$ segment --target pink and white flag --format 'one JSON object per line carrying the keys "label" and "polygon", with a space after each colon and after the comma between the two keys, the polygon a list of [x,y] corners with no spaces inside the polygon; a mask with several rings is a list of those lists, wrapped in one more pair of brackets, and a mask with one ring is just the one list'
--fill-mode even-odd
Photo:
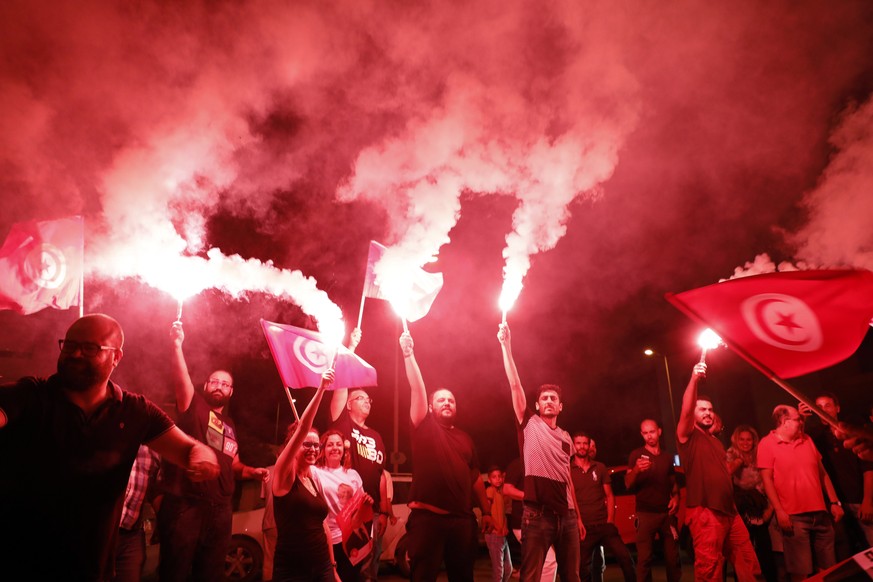
{"label": "pink and white flag", "polygon": [[336,378],[330,389],[336,389],[374,386],[378,384],[376,370],[368,363],[341,345],[337,346],[327,344],[320,333],[293,326],[271,322],[262,319],[261,324],[279,373],[284,385],[290,388],[318,387],[322,375],[328,368],[336,355],[334,367]]}
{"label": "pink and white flag", "polygon": [[80,290],[83,274],[84,223],[81,216],[39,222],[33,221],[14,224],[0,250],[0,309],[13,310],[26,315],[48,308],[66,309],[81,303]]}
{"label": "pink and white flag", "polygon": [[367,270],[365,276],[363,297],[379,299],[390,301],[399,314],[408,321],[413,322],[423,318],[428,313],[443,285],[443,273],[431,273],[419,268],[415,268],[404,274],[409,277],[400,287],[393,290],[395,296],[390,296],[377,282],[376,265],[382,258],[387,247],[371,240],[368,256]]}

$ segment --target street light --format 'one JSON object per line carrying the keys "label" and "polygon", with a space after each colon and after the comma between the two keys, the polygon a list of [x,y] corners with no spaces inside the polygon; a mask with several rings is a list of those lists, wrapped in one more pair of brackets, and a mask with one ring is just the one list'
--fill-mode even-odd
{"label": "street light", "polygon": [[672,389],[672,383],[669,368],[668,360],[666,355],[657,352],[649,347],[643,350],[644,355],[648,357],[659,356],[663,359],[667,383],[669,403],[670,403],[670,410],[672,421],[672,425],[674,428],[677,424],[675,414],[675,410]]}

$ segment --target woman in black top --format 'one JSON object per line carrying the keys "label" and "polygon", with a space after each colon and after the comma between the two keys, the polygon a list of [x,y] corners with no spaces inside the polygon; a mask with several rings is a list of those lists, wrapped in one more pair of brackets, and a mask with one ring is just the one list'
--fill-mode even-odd
{"label": "woman in black top", "polygon": [[272,488],[274,499],[274,512],[278,535],[276,547],[273,580],[277,582],[336,582],[335,561],[324,521],[329,511],[318,482],[310,468],[315,464],[320,448],[318,433],[312,426],[315,415],[326,388],[334,381],[334,370],[329,368],[324,374],[315,395],[294,427],[276,463]]}

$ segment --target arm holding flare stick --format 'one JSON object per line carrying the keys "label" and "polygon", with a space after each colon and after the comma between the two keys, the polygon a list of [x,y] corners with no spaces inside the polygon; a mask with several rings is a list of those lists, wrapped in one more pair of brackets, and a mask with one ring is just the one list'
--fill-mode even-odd
{"label": "arm holding flare stick", "polygon": [[275,465],[272,487],[274,496],[283,496],[289,492],[296,476],[300,469],[300,460],[297,454],[301,448],[305,438],[312,428],[315,417],[326,389],[334,381],[334,369],[328,369],[323,375],[319,386],[300,418],[297,427],[280,454]]}
{"label": "arm holding flare stick", "polygon": [[[512,353],[510,328],[504,320],[499,326],[497,338],[501,345],[505,372],[510,386],[513,409],[515,414],[516,420],[520,427],[524,420],[527,407],[525,394]],[[577,511],[577,517],[580,539],[583,541],[587,533],[580,515]],[[567,465],[568,477],[568,482],[572,484],[572,479],[569,474],[571,466]]]}
{"label": "arm holding flare stick", "polygon": [[[341,388],[333,391],[329,407],[331,421],[334,422],[339,418],[346,406],[348,400],[349,388]],[[348,350],[354,353],[362,338],[362,332],[359,321],[359,326],[352,330],[350,336]]]}

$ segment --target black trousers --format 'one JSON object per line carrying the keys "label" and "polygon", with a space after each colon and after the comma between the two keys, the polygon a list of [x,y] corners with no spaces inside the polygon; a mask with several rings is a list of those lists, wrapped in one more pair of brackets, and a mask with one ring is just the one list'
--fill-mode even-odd
{"label": "black trousers", "polygon": [[426,510],[412,509],[406,526],[412,582],[435,582],[444,560],[449,582],[473,582],[473,574],[477,541],[477,524],[474,516],[439,515]]}

